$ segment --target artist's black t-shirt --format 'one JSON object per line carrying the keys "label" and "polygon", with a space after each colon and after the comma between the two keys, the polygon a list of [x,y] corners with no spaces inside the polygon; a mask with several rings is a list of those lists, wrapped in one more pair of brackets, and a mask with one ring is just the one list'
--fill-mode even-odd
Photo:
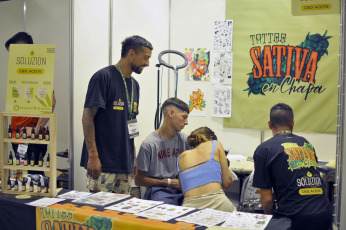
{"label": "artist's black t-shirt", "polygon": [[[129,114],[125,86],[121,75],[114,65],[103,68],[95,73],[91,79],[89,84],[84,107],[90,107],[97,106],[99,109],[94,119],[96,144],[102,166],[102,172],[120,173],[129,174],[133,174],[134,152],[134,140],[129,138],[127,122],[130,119]],[[132,80],[127,80],[127,87],[129,91],[129,96],[131,101],[132,85],[133,84],[134,103],[132,119],[138,115],[139,91],[139,86],[137,81],[131,77]],[[80,166],[87,168],[88,156],[88,152],[84,141]]]}
{"label": "artist's black t-shirt", "polygon": [[268,189],[273,188],[278,207],[273,213],[282,216],[295,217],[310,216],[318,218],[331,218],[331,205],[328,198],[325,193],[323,183],[320,177],[318,166],[318,161],[313,147],[305,138],[292,134],[287,135],[277,135],[262,144],[256,149],[254,154],[255,170],[253,181],[253,186],[259,188]]}

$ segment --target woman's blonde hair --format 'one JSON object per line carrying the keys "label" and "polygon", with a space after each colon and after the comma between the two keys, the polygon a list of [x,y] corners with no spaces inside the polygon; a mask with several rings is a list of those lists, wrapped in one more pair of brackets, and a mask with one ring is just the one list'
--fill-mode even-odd
{"label": "woman's blonde hair", "polygon": [[217,136],[215,134],[210,128],[206,127],[201,127],[197,129],[191,132],[191,133],[187,138],[187,143],[193,148],[204,142],[210,141],[211,139],[213,140],[217,140]]}

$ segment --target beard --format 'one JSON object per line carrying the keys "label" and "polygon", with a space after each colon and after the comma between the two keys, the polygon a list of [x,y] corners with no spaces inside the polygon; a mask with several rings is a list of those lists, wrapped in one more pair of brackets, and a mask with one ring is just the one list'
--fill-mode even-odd
{"label": "beard", "polygon": [[145,66],[139,66],[131,65],[131,67],[132,71],[136,73],[137,74],[141,74],[142,71]]}

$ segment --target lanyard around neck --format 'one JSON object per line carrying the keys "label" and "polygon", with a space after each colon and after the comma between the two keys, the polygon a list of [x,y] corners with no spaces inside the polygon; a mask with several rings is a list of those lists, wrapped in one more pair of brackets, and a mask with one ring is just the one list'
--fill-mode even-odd
{"label": "lanyard around neck", "polygon": [[[131,100],[132,101],[130,101],[127,85],[123,72],[119,63],[117,63],[117,66],[119,70],[121,75],[124,82],[126,93],[127,101],[128,105],[128,109],[130,117],[132,116],[133,112],[133,96],[134,92],[133,87],[133,81],[132,83]],[[132,82],[132,79],[131,80]]]}
{"label": "lanyard around neck", "polygon": [[275,135],[282,134],[290,134],[293,132],[289,130],[282,130],[278,131]]}

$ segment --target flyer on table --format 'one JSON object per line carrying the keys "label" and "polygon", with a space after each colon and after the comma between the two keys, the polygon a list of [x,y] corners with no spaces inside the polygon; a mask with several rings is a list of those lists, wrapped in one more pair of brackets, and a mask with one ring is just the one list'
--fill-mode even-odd
{"label": "flyer on table", "polygon": [[53,84],[54,74],[55,45],[49,44],[13,44],[10,46],[7,83],[6,106],[6,112],[21,113],[48,114],[52,113]]}

